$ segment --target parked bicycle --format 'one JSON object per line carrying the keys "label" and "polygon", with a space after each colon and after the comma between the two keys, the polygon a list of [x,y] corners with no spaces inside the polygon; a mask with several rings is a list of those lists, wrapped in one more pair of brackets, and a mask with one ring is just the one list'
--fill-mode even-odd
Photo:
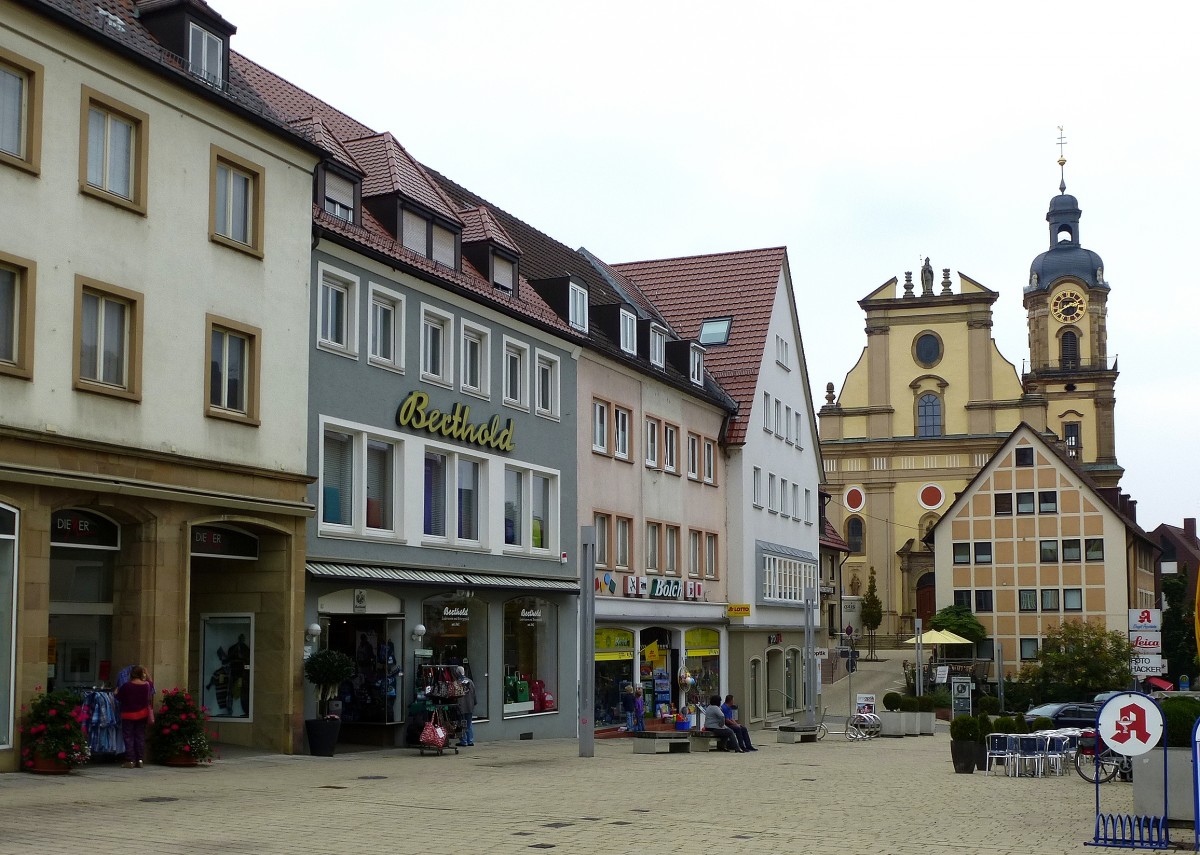
{"label": "parked bicycle", "polygon": [[1074,759],[1075,770],[1084,780],[1094,783],[1107,783],[1119,776],[1122,781],[1132,781],[1133,767],[1131,758],[1116,752],[1104,743],[1095,730],[1083,730],[1080,735],[1078,749]]}

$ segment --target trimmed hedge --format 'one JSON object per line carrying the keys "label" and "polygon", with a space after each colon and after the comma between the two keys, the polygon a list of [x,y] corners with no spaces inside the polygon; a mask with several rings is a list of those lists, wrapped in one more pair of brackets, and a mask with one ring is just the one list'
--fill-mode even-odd
{"label": "trimmed hedge", "polygon": [[915,712],[919,710],[918,702],[916,696],[905,695],[900,698],[900,711],[905,712]]}
{"label": "trimmed hedge", "polygon": [[903,696],[897,692],[888,692],[883,696],[882,701],[884,708],[889,711],[895,712],[901,710],[901,700]]}
{"label": "trimmed hedge", "polygon": [[975,742],[978,731],[978,725],[976,719],[970,715],[963,714],[956,717],[950,722],[950,735],[952,741],[958,741]]}
{"label": "trimmed hedge", "polygon": [[984,695],[979,698],[978,707],[980,713],[990,715],[996,715],[1001,711],[1000,702],[998,697],[991,695]]}
{"label": "trimmed hedge", "polygon": [[1166,746],[1187,748],[1191,746],[1192,729],[1200,715],[1200,699],[1185,697],[1163,698],[1160,701],[1165,720]]}

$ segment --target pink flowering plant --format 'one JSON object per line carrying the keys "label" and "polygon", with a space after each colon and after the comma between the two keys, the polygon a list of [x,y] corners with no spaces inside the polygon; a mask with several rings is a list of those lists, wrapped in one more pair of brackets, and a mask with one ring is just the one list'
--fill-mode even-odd
{"label": "pink flowering plant", "polygon": [[207,763],[213,760],[215,753],[210,740],[214,735],[207,731],[209,716],[207,707],[200,706],[191,694],[182,689],[163,690],[160,703],[155,709],[155,721],[148,726],[148,735],[158,762],[165,762],[175,757],[192,757],[198,762]]}
{"label": "pink flowering plant", "polygon": [[72,768],[88,761],[91,756],[85,728],[90,713],[76,694],[65,690],[42,692],[39,685],[37,694],[27,707],[22,707],[25,722],[21,728],[21,767],[27,769],[34,767],[34,757],[55,761]]}

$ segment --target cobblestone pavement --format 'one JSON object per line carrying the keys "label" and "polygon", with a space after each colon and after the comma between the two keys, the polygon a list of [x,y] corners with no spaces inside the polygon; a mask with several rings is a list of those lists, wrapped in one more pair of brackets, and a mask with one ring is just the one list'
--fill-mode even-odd
{"label": "cobblestone pavement", "polygon": [[[593,758],[581,758],[572,739],[481,744],[455,754],[421,756],[413,749],[341,752],[333,758],[255,754],[238,750],[209,767],[122,769],[113,764],[89,766],[69,776],[0,775],[0,854],[27,855],[134,852],[140,855],[192,853],[486,853],[497,855],[552,849],[573,855],[632,853],[836,853],[840,855],[1015,855],[1097,852],[1083,845],[1093,837],[1095,788],[1074,775],[1042,779],[953,774],[947,735],[856,743],[832,735],[816,744],[778,744],[759,734],[760,751],[742,755],[721,753],[634,755],[629,739],[597,740]],[[1102,787],[1104,810],[1126,812],[1131,809],[1131,785],[1113,782]]]}

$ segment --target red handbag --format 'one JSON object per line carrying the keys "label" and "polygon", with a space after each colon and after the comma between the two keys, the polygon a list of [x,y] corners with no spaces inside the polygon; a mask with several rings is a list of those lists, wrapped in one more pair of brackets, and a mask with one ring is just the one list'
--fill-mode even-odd
{"label": "red handbag", "polygon": [[439,714],[435,711],[434,713],[424,726],[421,732],[420,739],[420,744],[427,747],[439,749],[444,748],[447,742],[447,734],[445,729],[440,722]]}

